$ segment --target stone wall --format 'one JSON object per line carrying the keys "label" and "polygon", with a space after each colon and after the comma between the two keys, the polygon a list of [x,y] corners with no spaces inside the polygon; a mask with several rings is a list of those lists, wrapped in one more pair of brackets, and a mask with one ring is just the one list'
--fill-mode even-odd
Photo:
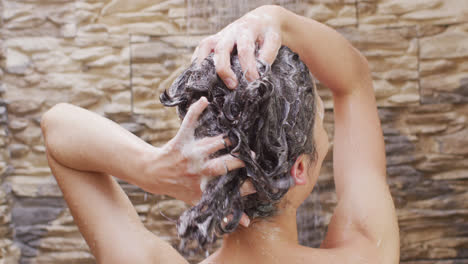
{"label": "stone wall", "polygon": [[[68,102],[87,108],[112,119],[151,144],[161,145],[174,135],[179,125],[172,109],[164,109],[156,99],[187,63],[194,47],[203,36],[217,30],[244,11],[255,6],[248,1],[240,1],[242,6],[236,1],[184,0],[0,0],[0,77],[0,263],[95,263],[75,225],[47,165],[39,123],[41,114],[57,102]],[[468,2],[463,0],[285,0],[278,2],[299,13],[325,23],[337,29],[367,56],[371,66],[386,143],[389,183],[396,203],[401,232],[401,263],[468,263],[468,150]],[[317,189],[306,202],[298,214],[301,243],[312,246],[319,244],[336,202],[333,185],[330,153],[325,163]],[[177,246],[174,225],[160,213],[175,219],[185,207],[183,203],[164,197],[148,194],[129,184],[122,184],[146,226],[162,238]],[[333,119],[330,93],[322,86],[320,92],[327,105],[326,126],[332,140]],[[221,1],[225,9],[212,9]],[[230,9],[238,13],[227,18]],[[272,1],[255,1],[257,5]],[[211,8],[198,8],[197,5],[205,5]],[[200,257],[190,257],[193,262]]]}

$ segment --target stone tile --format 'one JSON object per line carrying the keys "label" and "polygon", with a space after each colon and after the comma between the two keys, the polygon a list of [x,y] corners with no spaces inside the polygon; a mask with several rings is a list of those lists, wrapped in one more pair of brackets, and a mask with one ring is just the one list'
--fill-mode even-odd
{"label": "stone tile", "polygon": [[467,129],[456,132],[436,138],[436,140],[438,143],[440,152],[446,154],[463,155],[467,155],[468,153],[468,129]]}
{"label": "stone tile", "polygon": [[10,185],[14,194],[18,197],[61,197],[62,195],[60,190],[58,187],[54,177],[50,176],[12,176],[6,179]]}
{"label": "stone tile", "polygon": [[461,25],[453,26],[449,27],[444,31],[436,35],[424,38],[421,39],[421,46],[420,55],[421,59],[450,59],[468,57],[468,49],[467,45],[468,31],[468,24],[463,24]]}
{"label": "stone tile", "polygon": [[[468,215],[468,207],[465,202],[468,197],[467,189],[468,167],[465,139],[468,128],[466,121],[468,117],[468,105],[430,105],[380,108],[379,113],[385,138],[386,148],[388,181],[397,210],[400,228],[401,262],[417,259],[434,259],[427,263],[433,263],[438,259],[447,259],[466,256],[465,250],[468,233],[465,219]],[[302,239],[306,239],[306,245],[320,245],[322,234],[310,231],[313,226],[317,230],[326,229],[327,219],[333,211],[336,201],[332,179],[331,160],[326,159],[321,174],[322,179],[318,183],[319,192],[310,196],[303,206],[307,210],[298,214],[306,217],[307,224],[298,222],[299,226],[305,227],[306,235],[302,235]],[[333,121],[332,113],[327,111],[324,125],[327,129],[332,146],[333,144],[333,129],[328,129]]]}
{"label": "stone tile", "polygon": [[[0,83],[0,174],[9,175],[3,186],[0,178],[0,263],[95,263],[63,203],[46,161],[38,123],[43,112],[57,102],[71,102],[105,115],[152,144],[161,145],[174,136],[179,125],[174,109],[161,107],[158,96],[188,64],[193,49],[200,38],[183,36],[149,37],[154,34],[183,34],[188,23],[184,16],[189,15],[189,32],[211,32],[236,18],[237,14],[228,5],[238,4],[228,0],[225,5],[185,10],[183,0],[116,0],[104,2],[94,0],[26,1],[0,0],[0,12],[3,18],[0,46]],[[302,0],[305,14],[329,25],[342,28],[341,32],[367,56],[372,69],[386,144],[388,181],[398,210],[401,232],[401,263],[434,263],[447,264],[467,262],[468,227],[465,223],[468,216],[467,199],[468,160],[466,146],[468,110],[466,106],[467,51],[464,44],[467,37],[467,11],[464,1],[450,0],[378,0],[358,1],[356,10],[355,0]],[[318,246],[337,201],[333,186],[332,155],[331,151],[324,163],[318,186],[320,192],[312,194],[299,212],[298,224],[303,245]],[[177,247],[174,224],[160,215],[161,211],[176,218],[184,206],[166,197],[147,194],[134,186],[122,183],[145,225],[164,239]],[[324,123],[331,139],[333,135],[332,112],[328,109]],[[331,95],[324,86],[318,90],[328,108],[332,108]],[[9,211],[15,206],[16,241],[13,241]],[[294,9],[296,1],[281,1],[288,8]],[[419,106],[418,82],[421,82],[421,102],[429,104]],[[130,81],[130,50],[132,54],[133,77]],[[263,0],[245,4],[242,8],[267,2]],[[211,0],[198,0],[190,3],[212,3]],[[193,256],[188,259],[194,263],[202,256]],[[31,215],[40,215],[31,226]],[[7,195],[2,189],[11,186],[11,193]],[[9,195],[16,196],[15,203],[11,203]],[[129,111],[133,102],[135,113]]]}
{"label": "stone tile", "polygon": [[400,0],[358,0],[358,5],[359,25],[360,28],[373,28],[377,27],[382,28],[407,26],[416,25],[441,25],[454,24],[468,22],[468,2],[455,0],[414,0],[410,1]]}
{"label": "stone tile", "polygon": [[[11,103],[9,107],[13,114],[21,115],[44,111],[59,102],[70,102],[104,114],[106,106],[110,104],[120,105],[118,108],[120,112],[130,112],[131,100],[129,84],[129,64],[130,58],[124,47],[101,46],[82,48],[75,46],[73,41],[56,38],[30,37],[28,38],[12,38],[7,41],[7,56],[6,70],[3,80],[3,85],[8,91],[4,97],[6,101]],[[39,108],[28,110],[25,107],[39,104]],[[105,97],[101,88],[112,96]],[[52,42],[57,47],[47,49]],[[119,87],[113,87],[114,83],[119,83]],[[120,95],[125,92],[127,93],[126,98]],[[16,107],[15,101],[22,102]],[[36,46],[32,43],[45,43]],[[22,100],[29,97],[35,100]],[[19,79],[18,76],[25,76]]]}
{"label": "stone tile", "polygon": [[[368,60],[372,74],[377,101],[378,106],[391,106],[414,105],[419,104],[418,66],[416,28],[372,29],[366,30],[350,28],[344,28],[339,30],[351,43],[365,55]],[[326,99],[331,101],[331,98]]]}
{"label": "stone tile", "polygon": [[15,50],[7,48],[6,51],[5,58],[6,56],[5,70],[7,73],[18,74],[25,74],[28,69],[30,65],[30,61],[28,57],[24,54]]}
{"label": "stone tile", "polygon": [[[305,7],[299,3],[302,1],[290,0],[268,0],[246,1],[213,0],[189,0],[187,3],[187,32],[190,34],[213,34],[220,30],[249,11],[265,4],[277,4],[296,12],[301,12]],[[337,23],[342,23],[344,22],[337,21]],[[344,13],[348,12],[346,9]]]}
{"label": "stone tile", "polygon": [[32,259],[28,262],[27,257],[24,263],[58,263],[56,264],[69,263],[92,264],[96,263],[96,261],[92,254],[88,251],[72,251],[68,252],[44,252]]}
{"label": "stone tile", "polygon": [[51,36],[55,37],[60,35],[60,30],[63,25],[75,22],[74,6],[75,0],[58,1],[24,1],[4,0],[3,3],[3,33],[5,37],[30,36]]}
{"label": "stone tile", "polygon": [[328,25],[335,28],[357,26],[357,18],[356,5],[354,0],[344,0],[346,1],[338,0],[305,0],[300,2],[300,7],[296,9],[298,13],[306,17],[316,20],[320,22]]}
{"label": "stone tile", "polygon": [[4,26],[3,25],[3,1],[0,1],[0,16],[2,19],[0,19],[0,26]]}
{"label": "stone tile", "polygon": [[[9,125],[9,146],[5,149],[11,158],[3,168],[10,169],[10,176],[6,181],[16,199],[33,197],[39,203],[34,205],[24,205],[17,200],[13,205],[13,218],[16,225],[30,226],[32,219],[38,220],[32,224],[34,232],[44,229],[58,215],[63,211],[63,207],[55,207],[43,197],[55,197],[63,202],[59,188],[50,173],[45,155],[39,123],[42,113],[58,102],[69,102],[95,111],[102,114],[110,112],[115,115],[128,115],[131,110],[131,98],[129,82],[129,63],[130,59],[128,51],[128,35],[123,37],[108,34],[102,45],[96,45],[102,49],[97,51],[95,46],[81,46],[84,32],[72,22],[55,27],[53,32],[40,28],[34,34],[27,30],[15,29],[14,35],[3,42],[8,60],[1,72],[4,90],[3,99],[8,103]],[[17,263],[21,253],[21,263],[95,263],[94,259],[87,248],[75,247],[76,243],[83,245],[84,241],[71,221],[52,230],[66,229],[66,224],[74,228],[71,237],[63,236],[64,232],[55,231],[55,237],[64,240],[59,244],[54,244],[62,250],[51,247],[54,241],[54,235],[38,236],[34,242],[24,241],[17,236],[16,242],[21,248],[12,248],[0,246],[0,262]],[[87,31],[100,31],[100,26],[88,26]],[[12,233],[0,225],[1,236]],[[98,32],[87,32],[89,39],[93,39]],[[96,4],[83,7],[95,11]],[[17,227],[15,232],[18,236],[20,232]],[[13,257],[17,259],[13,262],[9,262]]]}
{"label": "stone tile", "polygon": [[464,103],[468,102],[468,63],[466,60],[468,57],[467,41],[468,37],[468,24],[462,24],[449,27],[444,31],[434,35],[426,37],[420,39],[420,70],[421,80],[420,78],[422,103],[432,104],[433,103]]}
{"label": "stone tile", "polygon": [[99,13],[99,23],[106,25],[110,32],[122,34],[141,34],[152,35],[167,34],[182,33],[185,29],[186,24],[177,20],[185,21],[185,13],[179,10],[185,10],[185,5],[184,1],[178,0],[170,0],[162,1],[158,0],[146,1],[134,1],[120,0],[118,1],[112,1],[106,4]]}
{"label": "stone tile", "polygon": [[169,4],[166,2],[174,2],[172,1],[150,0],[151,1],[139,0],[115,0],[117,1],[112,1],[108,3],[103,7],[101,12],[103,16],[110,15],[116,13],[124,13],[128,12],[144,10],[145,8],[149,8],[155,5],[160,5]]}
{"label": "stone tile", "polygon": [[73,237],[51,236],[47,236],[39,241],[37,247],[40,251],[47,252],[67,252],[69,256],[71,252],[79,251],[83,251],[85,252],[90,250],[86,243],[81,236],[77,237]]}
{"label": "stone tile", "polygon": [[5,263],[19,263],[21,252],[17,245],[15,245],[13,241],[9,239],[1,238],[0,239],[0,260]]}
{"label": "stone tile", "polygon": [[[168,110],[161,110],[162,106],[159,101],[159,97],[162,92],[170,86],[175,79],[185,68],[189,66],[191,56],[197,44],[204,36],[199,35],[195,36],[182,36],[152,37],[148,39],[143,39],[144,42],[131,43],[131,49],[132,57],[131,61],[132,67],[132,84],[134,112],[138,114],[151,114],[167,120],[167,114],[172,114],[175,112]],[[173,114],[171,118],[176,118]]]}
{"label": "stone tile", "polygon": [[[466,229],[465,220],[468,215],[468,208],[465,202],[467,185],[466,180],[468,173],[467,153],[463,144],[464,136],[467,132],[466,119],[468,115],[468,108],[463,106],[438,105],[440,106],[420,106],[403,109],[385,110],[395,112],[397,117],[387,121],[383,119],[384,134],[389,123],[400,131],[399,137],[387,135],[386,139],[389,182],[397,209],[401,234],[401,259],[406,260],[422,258],[441,259],[465,256],[464,250],[468,236],[468,232],[461,232]],[[409,157],[403,158],[402,152]]]}

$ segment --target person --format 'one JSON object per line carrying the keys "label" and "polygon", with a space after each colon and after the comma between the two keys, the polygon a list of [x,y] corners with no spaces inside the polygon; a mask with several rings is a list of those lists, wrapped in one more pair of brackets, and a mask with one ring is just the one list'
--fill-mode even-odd
{"label": "person", "polygon": [[[304,155],[299,155],[289,170],[294,183],[283,198],[281,213],[249,223],[249,219],[244,215],[241,221],[242,226],[224,237],[222,246],[202,263],[346,263],[399,263],[399,233],[394,205],[386,180],[385,148],[368,64],[366,59],[336,31],[311,19],[304,18],[278,6],[262,6],[248,13],[216,34],[202,41],[193,55],[194,62],[199,62],[212,53],[217,74],[229,88],[236,89],[240,81],[231,68],[231,51],[237,50],[239,63],[247,79],[252,82],[261,77],[257,69],[256,58],[272,65],[282,44],[297,53],[314,76],[332,90],[333,95],[335,128],[333,151],[334,178],[338,203],[329,224],[327,233],[320,248],[309,248],[298,245],[296,221],[296,209],[312,190],[328,148],[328,139],[323,126],[324,105],[315,92],[317,118],[313,128],[316,158],[309,159]],[[247,165],[231,154],[213,155],[235,143],[224,139],[223,135],[193,138],[199,117],[208,105],[207,99],[203,97],[189,106],[177,135],[161,148],[153,147],[111,121],[83,109],[67,104],[58,104],[43,115],[41,123],[46,145],[49,164],[79,229],[99,263],[188,263],[177,251],[145,228],[128,198],[111,175],[136,185],[151,193],[166,194],[191,204],[202,196],[200,185],[203,176],[219,176]],[[255,192],[244,184],[244,196]],[[186,154],[187,146],[196,152]],[[260,48],[256,55],[256,44]]]}
{"label": "person", "polygon": [[[295,183],[291,175],[292,166],[301,155],[308,158],[309,165],[316,161],[317,152],[313,126],[318,112],[323,119],[322,107],[317,108],[316,89],[308,68],[300,59],[298,55],[284,45],[279,49],[274,63],[270,65],[257,58],[259,78],[252,82],[247,81],[235,48],[231,54],[231,67],[239,83],[235,89],[228,88],[216,73],[214,53],[202,60],[195,61],[179,75],[168,90],[161,94],[160,99],[164,106],[176,106],[180,118],[184,119],[188,107],[194,102],[205,96],[210,103],[200,116],[194,132],[195,138],[223,135],[233,144],[218,153],[214,153],[212,157],[228,153],[244,162],[246,167],[233,171],[226,167],[226,173],[203,184],[203,195],[196,205],[182,214],[178,222],[178,233],[181,240],[181,248],[186,252],[192,249],[205,249],[213,244],[217,237],[235,231],[241,219],[243,213],[253,220],[281,214],[285,204],[292,199],[282,199]],[[256,192],[242,198],[241,192],[243,183],[252,183]],[[326,144],[327,140],[318,140],[318,143]]]}

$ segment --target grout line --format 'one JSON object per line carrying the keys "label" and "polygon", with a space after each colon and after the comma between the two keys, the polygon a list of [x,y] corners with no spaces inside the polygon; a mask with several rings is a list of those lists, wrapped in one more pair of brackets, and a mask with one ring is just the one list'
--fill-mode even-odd
{"label": "grout line", "polygon": [[129,37],[129,43],[128,41],[129,47],[129,77],[130,95],[131,95],[130,97],[131,103],[130,101],[131,112],[132,117],[134,114],[134,102],[133,83],[133,70],[132,63],[133,59],[132,48],[131,38],[132,40],[132,35],[130,32]]}
{"label": "grout line", "polygon": [[[420,52],[420,48],[421,50],[420,44],[420,40],[419,31],[416,38],[417,46],[417,50],[416,54],[417,62],[417,67],[418,89],[419,97],[420,95],[419,104],[420,106],[423,105],[422,98],[421,78],[420,71],[420,57],[421,59]],[[417,26],[418,32],[419,30],[419,26]]]}
{"label": "grout line", "polygon": [[356,27],[358,30],[360,25],[359,20],[359,13],[358,4],[358,0],[355,0],[355,13],[356,23]]}

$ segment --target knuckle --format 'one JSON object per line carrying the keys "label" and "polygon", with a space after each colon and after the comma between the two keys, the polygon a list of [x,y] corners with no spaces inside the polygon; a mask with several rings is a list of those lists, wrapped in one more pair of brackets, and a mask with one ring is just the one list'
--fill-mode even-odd
{"label": "knuckle", "polygon": [[254,78],[256,75],[256,71],[253,67],[249,67],[247,70],[247,74],[248,74],[250,78]]}
{"label": "knuckle", "polygon": [[207,37],[206,37],[200,41],[200,46],[207,46],[212,44],[213,42],[213,37],[211,36]]}
{"label": "knuckle", "polygon": [[226,49],[225,48],[222,44],[221,46],[218,42],[218,46],[217,44],[214,49],[215,54],[220,54],[224,52],[225,52]]}
{"label": "knuckle", "polygon": [[237,50],[239,54],[245,55],[249,55],[253,53],[254,49],[254,48],[253,44],[249,43],[243,43],[242,45],[238,45]]}
{"label": "knuckle", "polygon": [[269,35],[270,40],[277,42],[280,40],[280,36],[277,32],[273,31],[271,31],[270,30]]}
{"label": "knuckle", "polygon": [[219,76],[226,77],[229,75],[229,70],[225,66],[221,64],[222,65],[217,65],[216,72]]}
{"label": "knuckle", "polygon": [[250,39],[249,34],[248,32],[243,31],[242,33],[241,31],[237,39],[238,43],[240,43],[244,44],[248,43]]}

